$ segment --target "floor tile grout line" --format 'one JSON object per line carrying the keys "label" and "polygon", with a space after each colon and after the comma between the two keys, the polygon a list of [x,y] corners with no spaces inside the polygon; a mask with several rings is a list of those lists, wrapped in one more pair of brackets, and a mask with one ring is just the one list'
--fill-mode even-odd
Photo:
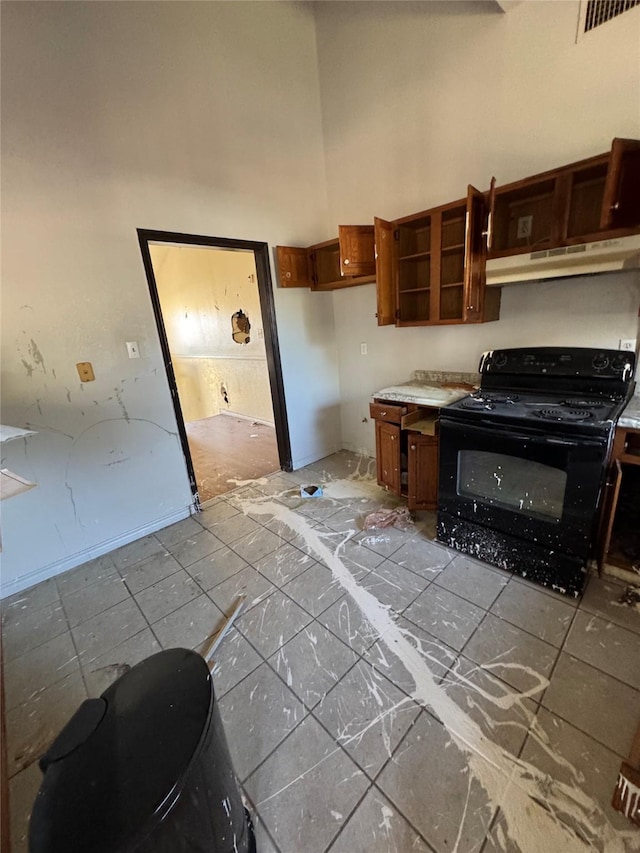
{"label": "floor tile grout line", "polygon": [[331,853],[331,849],[335,846],[351,819],[374,786],[372,782],[368,778],[369,784],[362,795],[350,811],[332,839],[330,840],[328,845],[324,847],[324,851],[319,851],[319,853]]}
{"label": "floor tile grout line", "polygon": [[408,824],[429,849],[439,853],[436,849],[417,828],[404,812],[401,806],[390,795],[386,794],[378,782],[385,769],[393,762],[396,755],[402,745],[418,722],[423,713],[430,717],[436,724],[441,726],[446,730],[444,724],[430,711],[423,705],[419,705],[420,711],[416,716],[405,733],[382,766],[376,774],[373,780],[373,786],[391,803],[398,813]]}
{"label": "floor tile grout line", "polygon": [[[244,785],[240,785],[243,795],[247,802],[251,807],[250,813],[254,826],[254,830],[257,823],[259,821],[262,827],[262,831],[265,832],[270,841],[273,846],[275,853],[281,853],[281,848],[277,843],[266,822],[260,813],[256,805],[245,789]],[[255,853],[260,853],[258,848]]]}
{"label": "floor tile grout line", "polygon": [[[564,647],[573,623],[577,617],[577,608],[568,628],[554,664],[548,678],[549,682],[549,686],[551,686],[551,681],[559,663],[562,653],[566,654],[578,660],[586,666],[611,678],[621,684],[633,690],[640,695],[640,691],[632,687],[609,673],[607,673],[588,663],[579,659],[567,652],[564,652]],[[546,688],[545,693],[541,699],[539,705],[538,712],[540,707],[549,713],[557,717],[580,732],[584,735],[619,757],[625,761],[626,757],[607,744],[592,735],[570,720],[566,719],[563,715],[545,705],[544,702],[544,697],[548,688]]]}
{"label": "floor tile grout line", "polygon": [[[70,630],[68,626],[69,624],[66,613],[62,604],[62,599],[58,603],[61,611],[62,611],[67,628],[61,630],[57,633],[43,641],[38,643],[24,652],[22,652],[9,658],[8,646],[5,635],[5,629],[2,630],[2,649],[3,663],[5,667],[27,654],[28,654],[40,648],[47,643],[65,633],[65,630]],[[51,606],[55,606],[56,602],[53,602]]]}
{"label": "floor tile grout line", "polygon": [[[349,759],[364,776],[369,779],[368,775],[349,754],[344,748],[342,744],[329,731],[326,727],[313,713],[295,693],[291,691],[297,700],[300,701],[305,712],[302,718],[268,754],[242,781],[243,788],[249,778],[261,768],[270,758],[292,735],[296,731],[303,721],[312,716],[315,723],[319,725],[338,749],[334,750],[328,754],[333,754],[339,750],[346,755]],[[285,686],[287,689],[292,690],[270,664],[268,660],[264,660],[268,667]],[[360,662],[356,661],[334,686],[335,688],[345,676]]]}

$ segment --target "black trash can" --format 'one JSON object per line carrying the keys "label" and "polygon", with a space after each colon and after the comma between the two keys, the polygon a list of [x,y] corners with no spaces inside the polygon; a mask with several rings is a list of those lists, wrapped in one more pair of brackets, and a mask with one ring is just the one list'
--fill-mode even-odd
{"label": "black trash can", "polygon": [[243,805],[232,766],[207,664],[199,654],[183,649],[173,649],[156,654],[129,670],[99,697],[84,702],[40,761],[44,777],[34,804],[29,829],[29,853],[188,853],[255,853],[254,829]]}

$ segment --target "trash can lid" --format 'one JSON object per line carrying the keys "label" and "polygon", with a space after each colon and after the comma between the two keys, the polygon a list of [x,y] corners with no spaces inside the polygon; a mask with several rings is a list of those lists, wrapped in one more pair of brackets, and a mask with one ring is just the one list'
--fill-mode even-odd
{"label": "trash can lid", "polygon": [[94,853],[114,853],[130,849],[161,821],[174,804],[185,783],[191,761],[197,756],[208,729],[213,706],[213,690],[208,666],[199,654],[184,649],[173,649],[156,654],[137,665],[111,685],[98,699],[86,700],[41,760],[40,765],[45,775],[35,801],[30,824],[30,853],[73,853],[90,850]]}

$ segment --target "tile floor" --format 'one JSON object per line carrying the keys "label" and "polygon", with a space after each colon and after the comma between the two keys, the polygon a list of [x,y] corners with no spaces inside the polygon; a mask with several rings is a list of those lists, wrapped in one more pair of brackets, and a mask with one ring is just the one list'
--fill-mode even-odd
{"label": "tile floor", "polygon": [[[371,480],[372,462],[342,452],[298,473],[272,475],[218,499],[199,514],[3,602],[3,628],[14,853],[26,850],[25,830],[40,776],[36,759],[84,698],[100,694],[125,669],[161,649],[178,646],[202,649],[241,592],[248,596],[248,607],[220,647],[214,672],[215,689],[236,771],[256,820],[259,853],[360,853],[536,851],[640,850],[640,834],[609,805],[621,760],[627,753],[640,716],[640,612],[618,603],[623,586],[592,577],[579,604],[432,543],[434,517],[423,513],[413,529],[361,530],[364,513],[394,501]],[[326,483],[324,499],[301,500],[300,481]]]}

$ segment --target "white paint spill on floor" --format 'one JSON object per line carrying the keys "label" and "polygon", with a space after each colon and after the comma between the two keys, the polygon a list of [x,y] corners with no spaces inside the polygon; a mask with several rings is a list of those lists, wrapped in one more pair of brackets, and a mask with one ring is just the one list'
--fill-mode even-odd
{"label": "white paint spill on floor", "polygon": [[[277,495],[264,498],[249,498],[238,504],[245,514],[270,515],[296,532],[317,559],[325,562],[338,582],[356,605],[388,652],[399,660],[414,680],[413,698],[440,719],[458,750],[464,755],[469,772],[469,793],[473,778],[480,783],[493,809],[500,808],[503,821],[493,837],[504,851],[513,850],[513,845],[528,853],[546,853],[558,851],[565,853],[582,853],[591,849],[611,853],[633,853],[640,850],[640,837],[636,831],[621,831],[612,826],[600,805],[579,788],[580,774],[550,748],[546,735],[534,720],[531,732],[540,746],[562,767],[570,769],[577,785],[571,786],[551,778],[531,764],[516,758],[501,746],[487,738],[478,724],[446,693],[447,682],[439,686],[420,649],[419,640],[393,622],[389,608],[358,583],[340,557],[342,544],[330,549],[321,533],[312,527],[313,521],[276,501]],[[379,491],[368,471],[362,474],[359,469],[348,478],[331,480],[324,485],[324,497],[334,501],[379,498]],[[534,687],[523,693],[506,695],[501,699],[482,690],[483,697],[503,709],[539,693],[547,681],[531,668],[508,664],[527,672],[534,680]],[[459,849],[466,816],[465,804],[453,853]],[[456,675],[459,684],[467,681]]]}

